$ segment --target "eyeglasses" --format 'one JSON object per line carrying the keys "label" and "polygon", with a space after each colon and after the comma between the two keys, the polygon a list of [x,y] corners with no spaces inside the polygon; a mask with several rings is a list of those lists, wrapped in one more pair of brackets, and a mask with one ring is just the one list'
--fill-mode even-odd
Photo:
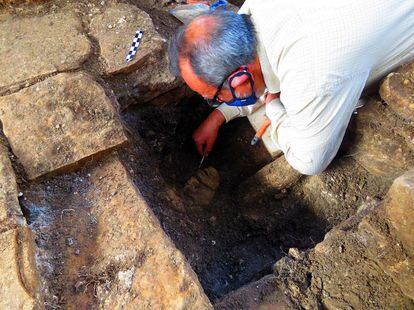
{"label": "eyeglasses", "polygon": [[[247,66],[242,66],[244,67],[240,67],[225,77],[217,89],[213,99],[206,99],[206,101],[210,107],[216,108],[216,107],[225,102],[218,97],[227,79],[231,76],[229,83],[230,90],[233,96],[233,100],[226,103],[232,106],[240,106],[249,105],[253,103],[251,102],[256,102],[257,99],[254,93],[254,83],[251,75],[248,71]],[[252,96],[245,98],[237,98],[235,93],[235,89],[231,86],[232,82],[235,77],[243,75],[243,74],[247,74],[249,78],[251,88]],[[239,70],[243,70],[239,72]]]}
{"label": "eyeglasses", "polygon": [[211,107],[216,108],[221,104],[224,102],[218,97],[227,79],[233,72],[232,73],[225,77],[217,89],[217,90],[213,98],[214,99],[206,99],[207,104]]}

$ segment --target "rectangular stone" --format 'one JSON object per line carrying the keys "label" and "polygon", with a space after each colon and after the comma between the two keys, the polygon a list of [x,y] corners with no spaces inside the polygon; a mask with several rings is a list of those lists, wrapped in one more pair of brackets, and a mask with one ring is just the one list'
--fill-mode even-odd
{"label": "rectangular stone", "polygon": [[0,232],[9,229],[13,227],[19,223],[24,223],[24,219],[22,213],[18,200],[18,193],[16,180],[13,168],[11,164],[10,160],[8,156],[8,149],[4,145],[0,144]]}
{"label": "rectangular stone", "polygon": [[0,234],[0,287],[0,309],[34,309],[36,304],[36,298],[38,298],[38,292],[39,284],[34,265],[33,259],[28,256],[32,253],[25,250],[31,245],[27,244],[34,241],[32,239],[24,237],[31,235],[27,227],[21,227],[18,229],[13,229]]}
{"label": "rectangular stone", "polygon": [[[159,54],[165,45],[166,40],[159,35],[154,26],[151,17],[145,12],[133,5],[119,3],[106,7],[102,14],[100,14],[94,17],[91,22],[91,33],[99,41],[101,57],[105,60],[105,74],[113,74],[132,69],[139,69],[145,62],[149,56]],[[139,47],[135,56],[130,62],[126,62],[126,58],[137,30],[143,31],[143,35]]]}
{"label": "rectangular stone", "polygon": [[[34,183],[26,190],[23,202],[34,216],[32,225],[36,231],[39,246],[37,255],[45,287],[49,291],[48,301],[62,307],[58,300],[64,300],[65,304],[83,309],[212,309],[211,305],[190,265],[165,233],[150,207],[131,180],[117,153],[113,152],[95,163],[91,163],[79,171]],[[57,301],[51,300],[53,295],[59,296]]]}
{"label": "rectangular stone", "polygon": [[386,118],[384,121],[381,103],[372,99],[365,107],[358,110],[358,114],[356,117],[356,128],[352,130],[355,136],[353,143],[354,147],[349,152],[356,161],[367,170],[374,175],[383,177],[392,180],[414,166],[414,152],[407,144],[404,138],[399,133],[401,128],[395,128],[390,125]]}
{"label": "rectangular stone", "polygon": [[139,192],[131,182],[128,177],[124,167],[117,158],[109,158],[100,167],[92,171],[90,179],[94,185],[86,195],[88,200],[93,200],[92,211],[98,220],[97,245],[97,254],[92,271],[97,273],[111,265],[121,266],[117,273],[118,281],[110,291],[106,290],[103,285],[98,288],[98,297],[103,308],[115,309],[127,304],[131,309],[142,309],[150,307],[157,309],[211,309],[210,304],[201,287],[195,274],[183,256],[176,248],[164,232],[155,216]]}
{"label": "rectangular stone", "polygon": [[399,70],[388,75],[385,79],[380,88],[380,94],[382,98],[398,116],[414,125],[414,61],[413,63],[403,66]]}
{"label": "rectangular stone", "polygon": [[82,28],[81,20],[72,13],[68,12],[64,13],[56,13],[33,17],[14,17],[10,15],[0,15],[0,66],[2,73],[0,76],[0,94],[3,93],[12,86],[34,81],[36,78],[57,72],[76,68],[89,56],[91,49],[90,44]]}
{"label": "rectangular stone", "polygon": [[85,158],[120,145],[127,141],[126,137],[114,106],[115,102],[107,97],[103,88],[89,76],[84,73],[63,73],[11,95],[0,98],[0,118],[3,124],[4,132],[8,139],[14,153],[25,169],[29,179],[34,179],[45,174],[71,166]]}

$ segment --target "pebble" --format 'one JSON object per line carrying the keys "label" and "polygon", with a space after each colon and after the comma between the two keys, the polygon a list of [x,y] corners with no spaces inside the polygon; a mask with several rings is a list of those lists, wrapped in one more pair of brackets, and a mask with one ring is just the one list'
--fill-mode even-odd
{"label": "pebble", "polygon": [[66,240],[67,245],[70,246],[74,245],[75,242],[73,238],[72,237],[68,237]]}

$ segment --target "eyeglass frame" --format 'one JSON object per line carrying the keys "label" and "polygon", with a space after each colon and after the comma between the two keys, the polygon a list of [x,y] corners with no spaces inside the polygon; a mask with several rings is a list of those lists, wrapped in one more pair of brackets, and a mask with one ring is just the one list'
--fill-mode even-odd
{"label": "eyeglass frame", "polygon": [[[231,76],[230,80],[229,81],[229,87],[231,92],[234,99],[243,99],[241,98],[237,98],[235,93],[235,89],[231,86],[231,84],[234,78],[244,74],[246,74],[249,76],[249,80],[252,92],[254,92],[254,82],[252,76],[250,72],[248,72],[247,66],[242,66],[235,70],[225,77],[217,89],[217,90],[213,98],[214,99],[206,99],[207,104],[211,107],[216,108],[223,103],[224,103],[228,104],[222,100],[218,97],[227,79]],[[242,71],[238,72],[237,71],[239,70],[242,69]],[[228,105],[232,106],[231,104]]]}

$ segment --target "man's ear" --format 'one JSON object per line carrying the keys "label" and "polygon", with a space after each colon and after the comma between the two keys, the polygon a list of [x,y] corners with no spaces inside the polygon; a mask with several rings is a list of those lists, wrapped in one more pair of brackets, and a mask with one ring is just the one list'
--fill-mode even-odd
{"label": "man's ear", "polygon": [[242,85],[247,82],[249,78],[248,78],[247,74],[243,74],[243,75],[235,77],[233,79],[231,83],[231,85],[234,89]]}

